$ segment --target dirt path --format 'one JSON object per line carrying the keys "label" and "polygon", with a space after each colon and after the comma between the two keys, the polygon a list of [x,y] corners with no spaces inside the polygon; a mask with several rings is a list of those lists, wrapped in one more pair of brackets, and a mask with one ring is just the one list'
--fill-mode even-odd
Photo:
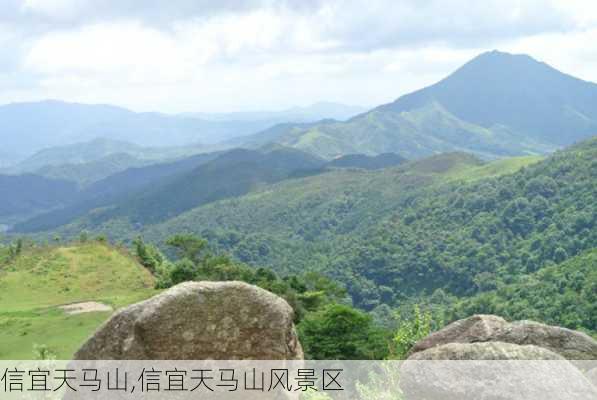
{"label": "dirt path", "polygon": [[60,306],[59,308],[63,310],[68,314],[76,314],[92,312],[104,312],[113,311],[113,308],[105,304],[97,302],[79,302],[81,303],[76,303]]}

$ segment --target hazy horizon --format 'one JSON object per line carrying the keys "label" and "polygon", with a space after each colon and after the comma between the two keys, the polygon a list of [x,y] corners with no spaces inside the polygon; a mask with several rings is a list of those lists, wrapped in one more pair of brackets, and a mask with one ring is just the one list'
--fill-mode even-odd
{"label": "hazy horizon", "polygon": [[53,102],[58,102],[70,104],[76,104],[92,106],[111,106],[125,109],[137,113],[157,113],[174,116],[178,115],[193,114],[218,115],[252,113],[270,113],[295,111],[312,108],[327,104],[331,105],[344,106],[348,108],[362,109],[364,111],[377,106],[379,104],[367,105],[362,105],[345,102],[335,102],[322,100],[304,104],[297,104],[284,107],[279,106],[277,107],[273,106],[269,108],[258,107],[250,109],[227,110],[227,109],[213,111],[197,110],[173,111],[163,111],[159,109],[136,109],[123,104],[100,102],[94,102],[76,101],[67,99],[51,98],[40,98],[36,99],[17,101],[10,101],[0,102],[0,107],[7,106],[14,104],[19,104]]}

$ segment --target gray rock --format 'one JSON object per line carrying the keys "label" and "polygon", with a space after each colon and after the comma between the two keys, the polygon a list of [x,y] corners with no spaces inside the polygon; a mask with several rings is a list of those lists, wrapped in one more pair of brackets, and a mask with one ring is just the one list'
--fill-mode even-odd
{"label": "gray rock", "polygon": [[411,350],[411,354],[426,350],[433,347],[450,343],[469,343],[491,341],[495,334],[507,325],[507,321],[500,317],[492,315],[475,315],[468,318],[456,321],[424,338],[416,343]]}
{"label": "gray rock", "polygon": [[187,282],[178,285],[152,298],[125,308],[113,315],[75,354],[75,360],[162,360],[247,359],[260,360],[303,359],[303,352],[293,324],[293,311],[286,301],[263,289],[241,282]]}
{"label": "gray rock", "polygon": [[597,342],[588,335],[584,333],[561,327],[547,325],[531,321],[518,321],[507,325],[496,334],[494,340],[523,345],[531,344],[539,346],[556,352],[569,360],[597,360]]}
{"label": "gray rock", "polygon": [[453,343],[437,346],[415,353],[402,365],[400,374],[401,378],[400,386],[407,400],[469,400],[487,399],[498,400],[582,400],[597,398],[597,391],[574,365],[559,355],[549,350],[531,345],[521,345],[499,342],[485,342],[483,343]]}
{"label": "gray rock", "polygon": [[530,321],[521,321],[510,323],[499,317],[491,315],[475,315],[468,318],[457,321],[419,341],[413,348],[410,355],[437,346],[453,343],[503,342],[521,345],[533,345],[545,348],[557,353],[569,360],[597,360],[597,342],[584,333],[564,328],[542,324]]}
{"label": "gray rock", "polygon": [[597,367],[588,371],[586,374],[587,379],[593,384],[596,389],[597,387]]}
{"label": "gray rock", "polygon": [[407,360],[485,360],[489,361],[496,360],[566,360],[561,356],[551,351],[534,345],[519,345],[501,342],[484,342],[482,343],[450,343],[433,347],[423,351],[411,355]]}

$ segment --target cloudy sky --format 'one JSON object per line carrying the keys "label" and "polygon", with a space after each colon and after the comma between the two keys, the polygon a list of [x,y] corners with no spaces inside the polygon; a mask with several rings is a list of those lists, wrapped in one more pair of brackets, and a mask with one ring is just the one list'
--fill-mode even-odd
{"label": "cloudy sky", "polygon": [[136,110],[183,111],[227,111],[276,109],[322,101],[330,101],[369,106],[391,101],[400,95],[436,81],[479,53],[492,49],[529,54],[565,72],[597,82],[597,2],[593,0],[468,0],[281,0],[1,0],[0,5],[0,103],[50,98],[89,103],[113,103]]}

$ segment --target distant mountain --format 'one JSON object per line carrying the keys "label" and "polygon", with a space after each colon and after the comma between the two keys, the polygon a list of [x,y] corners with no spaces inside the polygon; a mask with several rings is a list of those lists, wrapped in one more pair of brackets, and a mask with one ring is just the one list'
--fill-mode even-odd
{"label": "distant mountain", "polygon": [[16,163],[24,158],[25,157],[16,153],[0,150],[0,169],[9,167],[10,166]]}
{"label": "distant mountain", "polygon": [[306,120],[312,121],[320,119],[329,113],[334,117],[346,118],[360,111],[356,108],[331,104],[314,105],[308,108],[269,113],[195,114],[171,115],[153,112],[135,112],[119,107],[108,105],[95,105],[71,103],[53,100],[36,102],[14,103],[0,106],[0,141],[5,149],[11,149],[11,157],[0,157],[0,164],[6,165],[15,161],[14,155],[30,155],[42,149],[89,141],[98,138],[102,138],[133,143],[147,147],[178,146],[193,144],[212,144],[264,130],[280,122],[300,122]]}
{"label": "distant mountain", "polygon": [[187,113],[182,115],[188,116],[192,116],[211,121],[233,121],[256,122],[261,121],[265,126],[261,129],[265,129],[276,124],[288,122],[300,123],[315,122],[323,119],[346,120],[354,116],[366,111],[366,108],[329,102],[319,102],[305,107],[295,107],[279,111],[265,111],[243,112],[219,113]]}
{"label": "distant mountain", "polygon": [[[232,224],[236,214],[234,203],[238,200],[241,226],[245,221],[245,213],[253,212],[250,223],[261,226],[262,222],[252,219],[260,215],[266,225],[280,218],[295,218],[286,214],[285,207],[309,197],[304,209],[295,215],[305,224],[314,223],[312,230],[327,222],[317,220],[321,213],[332,212],[338,207],[348,212],[352,207],[344,202],[344,196],[364,196],[378,214],[384,214],[384,210],[395,207],[395,199],[403,195],[394,182],[393,177],[402,175],[407,171],[409,176],[404,179],[418,186],[427,184],[435,174],[446,175],[481,165],[480,160],[466,153],[442,154],[393,168],[370,172],[362,168],[330,168],[328,163],[296,150],[272,145],[262,150],[233,150],[193,170],[174,176],[167,176],[162,181],[144,185],[138,190],[124,191],[115,196],[107,188],[122,187],[135,180],[127,178],[122,185],[113,177],[106,179],[105,183],[112,181],[112,185],[99,182],[87,190],[88,196],[82,197],[72,206],[33,218],[14,227],[14,232],[27,233],[57,229],[66,236],[77,235],[80,230],[102,230],[109,226],[107,233],[114,237],[128,237],[140,229],[148,229],[164,220],[164,225],[176,230],[202,231],[206,226],[193,227],[194,214],[201,213],[213,203],[221,217],[229,212],[225,220]],[[349,224],[355,226],[372,221],[358,211]],[[259,200],[262,196],[272,215],[262,209]],[[315,220],[308,216],[313,211]],[[111,229],[115,226],[119,227],[115,232]],[[232,203],[219,201],[227,199]]]}
{"label": "distant mountain", "polygon": [[8,217],[20,216],[42,211],[61,206],[70,202],[76,193],[77,188],[74,183],[62,180],[51,179],[29,174],[16,176],[4,175],[0,175],[0,191],[1,195],[0,204],[0,217],[4,219]]}
{"label": "distant mountain", "polygon": [[[278,147],[266,150],[234,150],[218,155],[202,155],[170,165],[158,165],[128,170],[96,183],[85,190],[78,198],[76,203],[67,208],[36,217],[15,227],[15,231],[27,232],[53,229],[89,212],[94,224],[100,224],[110,220],[125,219],[134,224],[142,225],[159,222],[173,217],[189,209],[218,200],[242,195],[263,185],[307,174],[319,173],[325,164],[323,160],[297,150]],[[193,165],[197,167],[190,170]]]}
{"label": "distant mountain", "polygon": [[189,171],[217,157],[220,153],[207,153],[186,158],[173,162],[156,164],[137,168],[130,168],[93,183],[73,195],[65,207],[46,213],[37,216],[17,225],[16,229],[26,232],[52,229],[68,223],[72,220],[83,215],[93,209],[110,205],[123,201],[135,193],[150,185],[159,186],[160,182],[172,177]]}
{"label": "distant mountain", "polygon": [[[86,180],[94,181],[99,179],[91,179],[92,175],[97,174],[102,177],[108,176],[107,171],[96,171],[96,169],[118,163],[122,168],[113,171],[117,172],[133,166],[140,166],[149,162],[157,162],[175,158],[179,158],[206,151],[209,147],[199,145],[195,146],[173,147],[146,147],[127,142],[102,138],[97,138],[87,142],[78,142],[73,144],[48,148],[39,151],[27,158],[5,170],[5,172],[15,173],[34,172],[46,176],[56,175],[63,177],[59,171],[66,171],[74,165],[79,169],[83,169],[89,171],[90,178]],[[74,172],[75,176],[72,180],[79,181]]]}
{"label": "distant mountain", "polygon": [[372,170],[396,166],[404,163],[408,160],[397,154],[393,153],[384,153],[376,156],[369,156],[362,154],[351,154],[339,157],[329,162],[326,166],[337,168],[359,168]]}
{"label": "distant mountain", "polygon": [[46,165],[33,172],[37,175],[57,179],[71,181],[76,183],[81,186],[86,186],[129,168],[138,167],[155,162],[157,161],[141,160],[136,158],[126,153],[114,153],[93,161],[78,163],[69,163],[56,165],[52,164]]}
{"label": "distant mountain", "polygon": [[285,149],[266,152],[247,150],[232,150],[184,175],[158,186],[150,187],[112,208],[95,214],[94,221],[101,221],[102,219],[125,218],[137,224],[144,225],[166,220],[192,208],[218,200],[242,195],[262,185],[283,180],[296,175],[318,171],[324,164],[323,160],[293,149]]}
{"label": "distant mountain", "polygon": [[72,103],[51,100],[31,103],[14,103],[0,106],[0,142],[17,153],[31,154],[43,148],[59,146],[90,140],[99,137],[142,144],[146,146],[172,146],[205,141],[207,135],[217,135],[213,123],[157,113],[136,113],[123,108],[107,105],[92,105]]}
{"label": "distant mountain", "polygon": [[8,170],[16,172],[31,172],[51,166],[58,166],[80,164],[98,161],[103,158],[117,154],[125,154],[135,159],[142,154],[142,147],[128,142],[105,139],[95,139],[88,142],[80,142],[64,146],[60,146],[43,149],[28,157],[12,167]]}
{"label": "distant mountain", "polygon": [[411,159],[445,151],[467,151],[491,158],[511,155],[542,154],[572,143],[597,133],[597,85],[565,74],[526,55],[515,55],[493,51],[478,56],[438,83],[402,97],[392,103],[380,106],[345,122],[326,121],[316,124],[279,126],[247,138],[246,147],[259,146],[264,141],[275,141],[283,145],[303,150],[330,159],[342,155],[357,153],[373,155],[388,152],[395,152]]}

